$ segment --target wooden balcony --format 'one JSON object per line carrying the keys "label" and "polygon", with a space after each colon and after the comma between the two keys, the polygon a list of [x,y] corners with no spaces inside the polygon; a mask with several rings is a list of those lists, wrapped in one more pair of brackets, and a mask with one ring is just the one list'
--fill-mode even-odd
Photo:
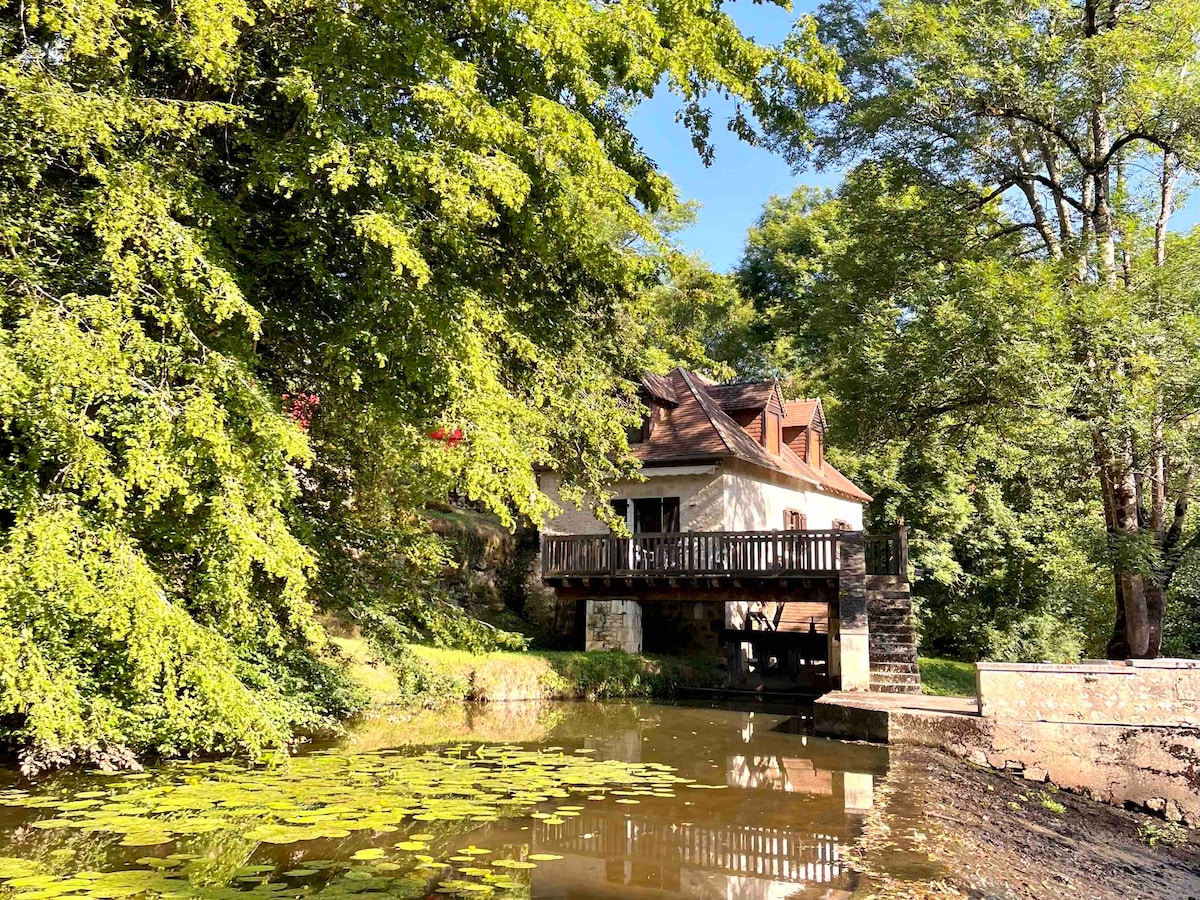
{"label": "wooden balcony", "polygon": [[836,578],[840,569],[840,543],[851,536],[863,541],[867,574],[901,574],[907,569],[903,528],[897,534],[880,536],[834,530],[793,530],[779,531],[642,533],[626,538],[608,534],[548,536],[542,538],[542,576],[547,582],[596,578],[648,579],[653,578],[718,578],[741,579]]}

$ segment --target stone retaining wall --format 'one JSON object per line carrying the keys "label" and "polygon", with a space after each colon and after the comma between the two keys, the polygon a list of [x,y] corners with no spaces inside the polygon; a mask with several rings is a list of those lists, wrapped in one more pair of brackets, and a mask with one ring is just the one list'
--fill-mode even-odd
{"label": "stone retaining wall", "polygon": [[831,694],[816,702],[814,718],[819,735],[935,746],[976,763],[1018,774],[1035,783],[1047,782],[1116,805],[1133,805],[1200,828],[1200,660],[1150,660],[1125,663],[1101,662],[1072,665],[982,663],[977,665],[978,700],[877,695]]}
{"label": "stone retaining wall", "polygon": [[1187,726],[1200,726],[1200,660],[1162,659],[1121,662],[1091,662],[1073,665],[977,663],[977,682],[981,714],[988,717],[1055,723]]}

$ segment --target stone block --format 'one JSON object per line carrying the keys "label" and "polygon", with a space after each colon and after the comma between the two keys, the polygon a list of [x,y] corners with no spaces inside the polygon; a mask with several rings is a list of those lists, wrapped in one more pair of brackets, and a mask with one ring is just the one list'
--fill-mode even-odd
{"label": "stone block", "polygon": [[1129,663],[1099,662],[1069,665],[979,663],[977,669],[981,708],[985,716],[1025,721],[1156,726],[1193,726],[1200,720],[1200,662],[1192,660],[1140,660]]}

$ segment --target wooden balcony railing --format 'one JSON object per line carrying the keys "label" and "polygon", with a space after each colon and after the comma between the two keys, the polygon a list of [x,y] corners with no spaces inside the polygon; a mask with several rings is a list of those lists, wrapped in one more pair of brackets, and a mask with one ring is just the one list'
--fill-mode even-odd
{"label": "wooden balcony railing", "polygon": [[629,537],[604,535],[545,536],[542,549],[543,575],[547,577],[628,576],[773,576],[835,574],[838,567],[838,539],[841,532],[829,531],[710,532],[645,533]]}
{"label": "wooden balcony railing", "polygon": [[905,526],[902,522],[896,533],[888,535],[864,535],[865,569],[867,575],[888,575],[899,576],[907,574],[908,557],[907,552],[907,539]]}
{"label": "wooden balcony railing", "polygon": [[[591,577],[677,577],[742,576],[765,577],[835,576],[840,568],[840,541],[850,533],[837,530],[788,530],[780,531],[643,533],[628,537],[598,534],[542,537],[542,573],[544,578]],[[907,571],[906,543],[902,526],[897,535],[864,535],[866,573],[880,575],[899,575]]]}

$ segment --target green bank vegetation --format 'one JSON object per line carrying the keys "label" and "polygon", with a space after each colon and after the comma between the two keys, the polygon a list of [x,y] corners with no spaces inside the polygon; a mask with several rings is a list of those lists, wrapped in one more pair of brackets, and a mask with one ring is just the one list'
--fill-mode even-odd
{"label": "green bank vegetation", "polygon": [[923,693],[931,695],[957,697],[976,697],[976,670],[974,664],[954,660],[922,657],[918,660]]}
{"label": "green bank vegetation", "polygon": [[682,686],[704,687],[721,685],[725,672],[716,660],[680,658],[616,652],[548,651],[497,651],[481,653],[417,645],[403,645],[390,649],[391,662],[386,662],[363,640],[334,639],[342,651],[352,662],[350,673],[359,683],[368,686],[374,706],[397,705],[438,707],[450,702],[484,702],[672,698]]}

